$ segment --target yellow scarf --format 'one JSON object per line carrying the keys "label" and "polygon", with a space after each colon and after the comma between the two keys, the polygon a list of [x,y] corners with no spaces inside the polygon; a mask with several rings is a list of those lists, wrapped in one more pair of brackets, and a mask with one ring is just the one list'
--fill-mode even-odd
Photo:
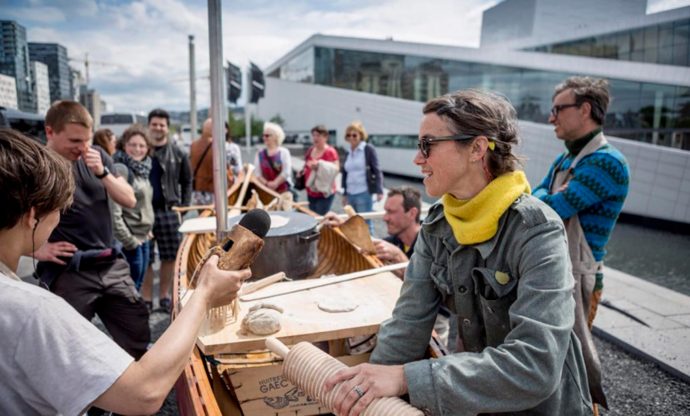
{"label": "yellow scarf", "polygon": [[523,193],[531,193],[530,187],[523,171],[515,171],[500,176],[491,181],[482,191],[469,200],[459,200],[448,194],[443,194],[442,201],[445,216],[453,231],[456,240],[461,244],[466,245],[479,243],[489,240],[497,233],[499,219],[512,203]]}

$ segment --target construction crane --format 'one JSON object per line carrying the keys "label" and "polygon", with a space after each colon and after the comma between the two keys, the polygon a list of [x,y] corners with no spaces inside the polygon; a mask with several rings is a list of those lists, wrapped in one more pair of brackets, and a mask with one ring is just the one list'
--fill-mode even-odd
{"label": "construction crane", "polygon": [[69,58],[69,61],[71,61],[83,63],[84,67],[85,79],[85,83],[88,87],[90,79],[89,71],[90,65],[105,66],[116,67],[120,69],[126,69],[126,66],[119,64],[110,62],[89,60],[88,52],[84,54],[84,59],[73,58]]}

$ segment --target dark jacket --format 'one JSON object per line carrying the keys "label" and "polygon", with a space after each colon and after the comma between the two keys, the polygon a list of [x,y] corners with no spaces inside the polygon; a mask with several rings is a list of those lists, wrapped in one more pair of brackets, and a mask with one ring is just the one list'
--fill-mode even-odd
{"label": "dark jacket", "polygon": [[161,179],[162,193],[168,207],[175,206],[188,206],[191,201],[192,179],[190,164],[187,154],[183,151],[175,144],[169,140],[167,144],[155,150],[152,157],[157,159],[163,171]]}
{"label": "dark jacket", "polygon": [[[371,194],[383,194],[383,175],[380,169],[377,154],[375,148],[368,143],[365,146],[365,154],[366,176],[368,191]],[[346,195],[347,193],[347,172],[344,168],[345,162],[349,156],[349,152],[341,165],[341,185]]]}

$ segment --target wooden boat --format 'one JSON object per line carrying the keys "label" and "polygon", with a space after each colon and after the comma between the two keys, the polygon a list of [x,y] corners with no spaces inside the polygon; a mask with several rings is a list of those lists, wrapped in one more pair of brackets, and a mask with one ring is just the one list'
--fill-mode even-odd
{"label": "wooden boat", "polygon": [[[206,357],[197,345],[191,355],[188,364],[174,387],[181,415],[227,415],[248,416],[268,414],[288,414],[271,410],[281,408],[287,401],[312,399],[297,396],[297,390],[293,389],[281,396],[275,397],[264,397],[263,401],[256,399],[253,404],[257,410],[252,409],[235,389],[244,383],[249,384],[248,379],[242,377],[253,377],[253,373],[262,373],[265,380],[277,379],[271,372],[271,366],[278,367],[279,359],[266,351],[248,351],[237,354]],[[383,264],[375,256],[360,253],[338,228],[322,227],[318,247],[319,262],[311,278],[333,273],[337,275],[379,267]],[[192,274],[202,257],[215,241],[215,233],[185,234],[176,259],[172,320],[180,308],[180,293],[187,288]],[[246,205],[250,194],[256,194],[263,204],[268,205],[279,195],[252,177],[248,180],[249,186],[246,193],[241,192],[241,185],[238,181],[229,190],[228,206]],[[366,359],[369,355],[345,357],[344,361],[350,366]],[[431,356],[443,356],[440,344],[432,344]],[[290,411],[289,414],[315,414],[313,410],[303,408],[298,411]],[[303,206],[295,205],[294,209],[310,215],[317,215]],[[339,353],[337,344],[333,343],[331,347],[331,356]],[[214,215],[211,210],[206,210],[200,216]],[[279,403],[270,403],[271,399]]]}

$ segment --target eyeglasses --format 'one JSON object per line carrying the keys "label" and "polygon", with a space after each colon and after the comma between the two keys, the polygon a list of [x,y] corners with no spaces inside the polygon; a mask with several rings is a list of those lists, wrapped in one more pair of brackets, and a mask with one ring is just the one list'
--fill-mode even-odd
{"label": "eyeglasses", "polygon": [[358,133],[349,133],[351,134],[346,134],[345,137],[348,138],[355,138],[359,137]]}
{"label": "eyeglasses", "polygon": [[426,136],[420,138],[417,144],[419,150],[424,158],[427,159],[429,156],[430,150],[430,146],[435,143],[445,141],[464,141],[472,139],[477,136],[473,135],[455,135],[453,136],[432,137]]}
{"label": "eyeglasses", "polygon": [[271,137],[273,135],[269,133],[263,133],[262,137],[265,138]]}
{"label": "eyeglasses", "polygon": [[551,108],[550,112],[553,117],[558,117],[558,114],[563,110],[572,107],[578,107],[582,104],[572,103],[574,104],[567,104],[555,105]]}

